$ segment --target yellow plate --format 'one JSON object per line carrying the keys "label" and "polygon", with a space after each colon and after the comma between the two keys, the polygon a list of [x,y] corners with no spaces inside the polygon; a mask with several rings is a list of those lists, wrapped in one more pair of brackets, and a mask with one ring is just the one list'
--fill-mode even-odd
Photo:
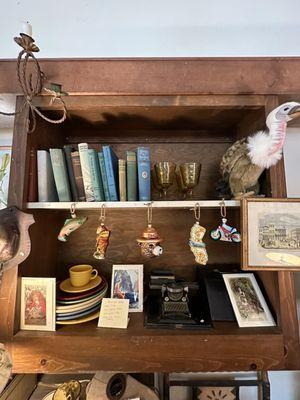
{"label": "yellow plate", "polygon": [[79,287],[75,287],[71,285],[70,278],[67,279],[62,282],[61,282],[60,286],[59,286],[62,291],[69,293],[79,293],[87,291],[92,289],[99,285],[101,283],[102,279],[100,276],[97,276],[97,277],[90,281],[87,285]]}
{"label": "yellow plate", "polygon": [[56,324],[63,325],[69,325],[78,324],[90,321],[99,317],[99,311],[97,311],[97,312],[81,318],[79,319],[70,320],[60,321],[56,321]]}

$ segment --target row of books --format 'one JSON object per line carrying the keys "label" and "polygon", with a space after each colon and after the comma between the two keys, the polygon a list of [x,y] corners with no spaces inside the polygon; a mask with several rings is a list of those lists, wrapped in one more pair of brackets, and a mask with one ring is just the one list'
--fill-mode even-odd
{"label": "row of books", "polygon": [[[29,201],[49,202],[56,201],[67,202],[90,201],[150,201],[150,155],[149,148],[139,147],[136,151],[126,151],[126,159],[118,159],[110,145],[102,146],[102,151],[98,152],[94,149],[90,148],[87,143],[79,143],[78,149],[71,145],[65,145],[63,149],[51,147],[49,151],[43,150],[32,151],[29,175]],[[37,176],[34,176],[34,162],[37,166]],[[34,188],[36,180],[37,194]]]}

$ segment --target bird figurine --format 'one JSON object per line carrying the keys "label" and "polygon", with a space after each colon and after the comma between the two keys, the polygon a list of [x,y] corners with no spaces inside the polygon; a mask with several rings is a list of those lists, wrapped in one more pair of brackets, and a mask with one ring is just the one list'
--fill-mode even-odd
{"label": "bird figurine", "polygon": [[275,109],[267,115],[266,123],[267,129],[264,131],[259,131],[252,135],[237,141],[229,148],[223,156],[220,165],[220,171],[222,175],[224,183],[229,186],[232,196],[237,199],[245,197],[250,197],[259,193],[259,185],[258,180],[264,170],[276,164],[282,158],[282,151],[286,135],[287,123],[292,120],[300,116],[300,103],[296,102],[286,102]]}

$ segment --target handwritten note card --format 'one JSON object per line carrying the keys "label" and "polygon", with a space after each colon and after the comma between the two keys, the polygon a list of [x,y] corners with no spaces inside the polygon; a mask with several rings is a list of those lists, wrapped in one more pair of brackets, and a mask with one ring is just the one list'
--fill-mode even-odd
{"label": "handwritten note card", "polygon": [[119,299],[103,298],[100,313],[98,324],[98,327],[115,328],[121,328],[126,329],[128,324],[129,299]]}

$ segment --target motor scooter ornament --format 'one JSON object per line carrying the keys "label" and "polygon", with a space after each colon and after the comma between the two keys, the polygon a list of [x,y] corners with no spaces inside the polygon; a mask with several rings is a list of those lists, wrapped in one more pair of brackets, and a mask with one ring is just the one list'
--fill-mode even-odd
{"label": "motor scooter ornament", "polygon": [[224,198],[220,204],[220,212],[222,219],[222,224],[219,225],[217,229],[214,229],[210,231],[210,236],[213,240],[217,241],[217,240],[229,242],[234,242],[236,243],[241,242],[241,236],[237,229],[227,224],[226,211],[226,207]]}

